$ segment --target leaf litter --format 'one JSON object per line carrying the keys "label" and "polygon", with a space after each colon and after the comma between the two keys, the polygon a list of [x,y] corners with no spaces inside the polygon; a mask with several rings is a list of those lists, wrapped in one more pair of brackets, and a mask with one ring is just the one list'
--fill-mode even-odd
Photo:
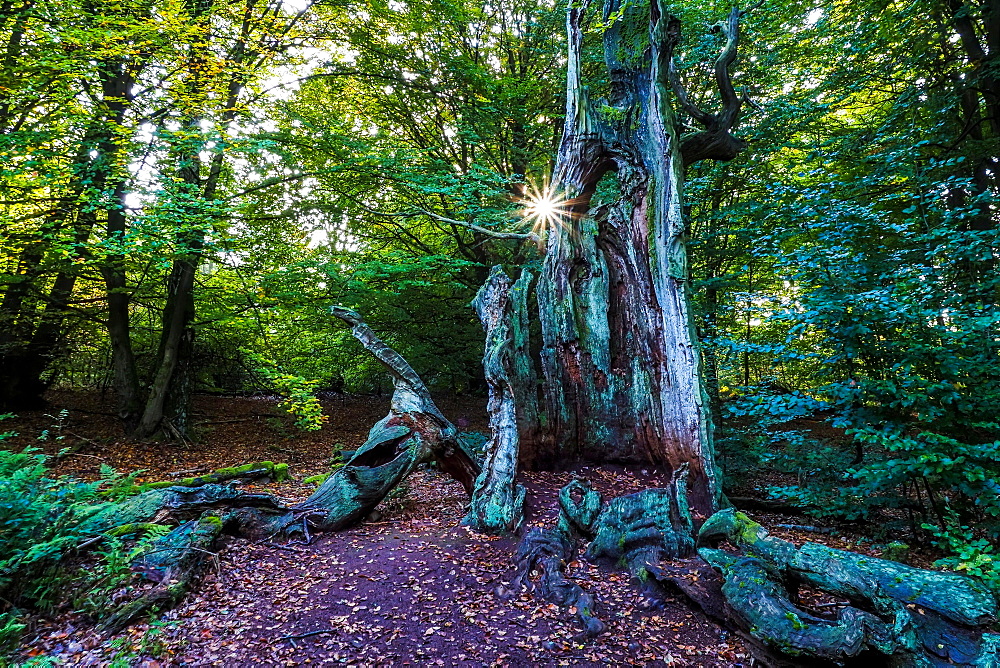
{"label": "leaf litter", "polygon": [[[608,570],[581,560],[570,563],[571,577],[598,598],[597,614],[608,627],[601,636],[581,643],[572,613],[524,593],[504,601],[495,592],[511,582],[516,538],[483,537],[460,524],[468,502],[460,485],[434,469],[424,469],[412,475],[403,490],[381,504],[371,520],[344,532],[319,536],[310,544],[269,545],[231,538],[220,548],[217,563],[178,607],[161,615],[160,623],[135,625],[116,641],[101,637],[85,619],[66,611],[37,620],[27,654],[48,655],[63,665],[102,666],[130,651],[137,666],[297,666],[301,665],[398,666],[742,666],[752,662],[742,641],[675,598],[650,606],[626,573]],[[90,441],[76,451],[84,456],[62,460],[60,472],[88,477],[100,466],[92,457],[122,469],[146,467],[148,480],[193,467],[210,469],[264,459],[288,461],[297,480],[327,470],[333,442],[352,448],[363,442],[367,428],[383,415],[387,399],[328,397],[323,401],[332,418],[321,433],[289,437],[272,417],[277,414],[273,399],[200,397],[195,410],[212,418],[200,441],[171,448],[128,443],[115,435],[113,418],[101,418],[94,397],[76,395],[60,399],[90,407],[90,413],[71,410],[70,425]],[[546,525],[556,520],[558,489],[577,476],[587,477],[608,498],[664,483],[656,471],[615,467],[583,467],[574,471],[524,473],[521,480],[527,488],[526,525]],[[455,399],[441,407],[473,429],[487,429],[482,399]],[[306,496],[313,487],[301,483],[255,486],[292,500]],[[21,416],[28,427],[45,423],[40,414]]]}

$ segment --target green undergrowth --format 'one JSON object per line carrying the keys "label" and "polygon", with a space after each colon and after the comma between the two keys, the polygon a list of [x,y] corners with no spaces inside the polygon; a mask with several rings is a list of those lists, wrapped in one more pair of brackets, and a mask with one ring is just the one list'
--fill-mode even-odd
{"label": "green undergrowth", "polygon": [[[146,522],[124,525],[97,536],[87,528],[87,521],[126,497],[152,489],[180,485],[194,486],[242,477],[267,477],[275,481],[288,480],[287,465],[263,462],[228,468],[196,478],[139,485],[136,481],[137,472],[125,476],[104,465],[97,480],[86,482],[67,476],[53,476],[46,456],[31,446],[20,452],[0,449],[0,666],[9,665],[33,616],[73,611],[98,623],[130,595],[136,585],[133,563],[145,553],[155,549],[156,541],[171,531],[169,526]],[[121,655],[112,665],[129,665],[123,652],[116,652]],[[15,435],[11,432],[0,433],[0,446]],[[41,657],[36,657],[30,665],[46,665]]]}
{"label": "green undergrowth", "polygon": [[[771,498],[798,506],[813,516],[860,523],[872,531],[875,538],[899,544],[934,546],[942,555],[935,565],[979,578],[1000,595],[1000,424],[970,421],[959,430],[942,421],[911,419],[907,422],[875,419],[881,414],[866,404],[840,402],[833,391],[824,399],[798,392],[775,393],[762,390],[748,393],[725,405],[728,420],[719,440],[720,458],[727,475],[747,482],[767,472],[782,474],[788,482],[763,489]],[[838,430],[822,429],[822,434],[839,433],[839,438],[817,437],[802,424],[821,424],[824,420]]]}
{"label": "green undergrowth", "polygon": [[[114,598],[133,578],[129,566],[132,560],[148,548],[152,539],[166,532],[167,528],[148,523],[97,540],[84,529],[87,520],[113,504],[125,491],[134,487],[134,476],[121,476],[106,466],[97,481],[84,482],[65,476],[51,477],[45,457],[32,447],[20,452],[0,450],[0,656],[8,656],[18,648],[28,615],[70,609],[97,620],[111,607]],[[96,560],[85,561],[79,550],[89,543],[96,546]]]}

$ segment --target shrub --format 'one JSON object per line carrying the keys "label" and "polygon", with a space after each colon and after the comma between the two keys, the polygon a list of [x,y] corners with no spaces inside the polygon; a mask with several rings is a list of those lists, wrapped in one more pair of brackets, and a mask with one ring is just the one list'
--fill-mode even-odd
{"label": "shrub", "polygon": [[321,429],[324,423],[328,418],[324,413],[315,392],[321,381],[312,380],[296,375],[278,372],[262,366],[258,371],[268,378],[273,387],[283,398],[279,407],[293,417],[295,427],[303,431],[317,431]]}

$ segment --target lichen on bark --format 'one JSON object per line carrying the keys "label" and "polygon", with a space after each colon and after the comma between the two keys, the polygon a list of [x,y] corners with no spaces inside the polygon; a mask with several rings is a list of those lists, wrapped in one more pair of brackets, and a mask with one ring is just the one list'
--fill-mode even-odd
{"label": "lichen on bark", "polygon": [[515,393],[512,381],[516,330],[520,320],[515,320],[511,281],[500,266],[495,266],[492,270],[487,282],[480,290],[473,303],[486,332],[486,339],[483,363],[486,380],[489,388],[489,412],[491,434],[481,472],[476,480],[469,511],[464,522],[475,529],[490,533],[510,533],[518,528],[523,518],[524,487],[516,483],[520,438]]}

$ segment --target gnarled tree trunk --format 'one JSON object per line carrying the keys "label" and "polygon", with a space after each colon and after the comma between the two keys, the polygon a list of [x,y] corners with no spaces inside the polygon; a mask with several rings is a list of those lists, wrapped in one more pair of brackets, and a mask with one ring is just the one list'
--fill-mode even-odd
{"label": "gnarled tree trunk", "polygon": [[513,316],[511,280],[497,265],[492,271],[487,282],[478,293],[473,303],[486,331],[486,339],[483,363],[485,375],[489,388],[489,411],[491,434],[482,471],[476,481],[469,513],[464,521],[475,529],[492,533],[503,533],[515,531],[522,521],[525,489],[515,481],[518,466],[519,434],[515,393],[512,382],[514,372],[512,368],[514,340],[520,335],[517,329],[522,323]]}
{"label": "gnarled tree trunk", "polygon": [[[712,429],[689,312],[682,188],[684,163],[708,158],[729,160],[743,144],[728,133],[738,119],[739,103],[728,80],[728,68],[735,56],[738,11],[722,26],[729,40],[715,67],[726,109],[718,115],[706,114],[691,105],[672,72],[672,54],[680,39],[680,23],[656,0],[644,8],[607,0],[603,14],[608,26],[603,41],[609,86],[606,99],[592,103],[581,77],[581,21],[589,3],[570,3],[567,21],[569,42],[566,123],[554,179],[554,195],[565,200],[565,215],[549,228],[544,268],[537,287],[544,346],[541,359],[545,378],[546,434],[564,457],[603,461],[654,462],[674,471],[686,466],[689,477],[689,500],[695,515],[705,518],[716,509],[720,499],[712,446]],[[707,128],[682,145],[671,98]],[[593,207],[591,201],[601,178],[612,171],[620,193],[611,203]]]}
{"label": "gnarled tree trunk", "polygon": [[435,459],[443,471],[456,478],[470,495],[480,471],[478,463],[466,452],[457,438],[457,429],[438,409],[424,383],[404,358],[378,338],[356,312],[340,307],[332,307],[332,314],[352,326],[352,333],[386,368],[393,377],[395,387],[389,414],[371,429],[368,439],[345,465],[328,478],[311,496],[296,509],[304,521],[303,528],[310,526],[319,531],[335,531],[362,519],[400,482],[420,463]]}

